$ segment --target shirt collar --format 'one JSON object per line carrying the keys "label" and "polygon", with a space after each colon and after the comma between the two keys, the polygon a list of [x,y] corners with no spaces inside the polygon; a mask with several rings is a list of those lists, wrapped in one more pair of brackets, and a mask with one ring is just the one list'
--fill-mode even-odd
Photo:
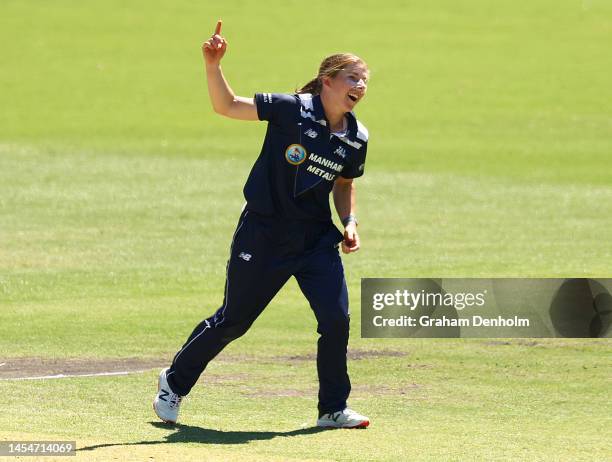
{"label": "shirt collar", "polygon": [[357,119],[353,111],[346,113],[346,114],[348,121],[348,126],[347,124],[348,131],[348,135],[351,139],[355,139],[358,131]]}
{"label": "shirt collar", "polygon": [[312,96],[314,115],[317,121],[318,120],[322,120],[326,121],[327,125],[329,125],[326,118],[321,100],[320,94],[317,94]]}

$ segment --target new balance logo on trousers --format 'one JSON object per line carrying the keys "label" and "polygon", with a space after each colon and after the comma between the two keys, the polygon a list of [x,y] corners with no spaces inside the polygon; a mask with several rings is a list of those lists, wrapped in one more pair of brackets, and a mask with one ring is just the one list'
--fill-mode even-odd
{"label": "new balance logo on trousers", "polygon": [[239,252],[241,253],[237,256],[240,258],[248,262],[249,261],[251,260],[252,256],[251,254],[243,252]]}

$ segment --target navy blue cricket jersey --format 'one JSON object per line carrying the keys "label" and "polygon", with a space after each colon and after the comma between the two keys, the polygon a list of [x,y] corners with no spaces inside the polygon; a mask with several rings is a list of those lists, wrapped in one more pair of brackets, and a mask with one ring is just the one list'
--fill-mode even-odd
{"label": "navy blue cricket jersey", "polygon": [[244,188],[244,195],[247,201],[247,209],[259,214],[286,219],[326,221],[331,221],[329,194],[337,177],[356,178],[363,174],[367,149],[368,133],[364,125],[360,123],[352,112],[347,114],[348,118],[347,131],[341,135],[331,135],[319,95],[301,94],[289,95],[283,94],[259,93],[255,95],[258,118],[269,122],[261,152],[252,169]]}

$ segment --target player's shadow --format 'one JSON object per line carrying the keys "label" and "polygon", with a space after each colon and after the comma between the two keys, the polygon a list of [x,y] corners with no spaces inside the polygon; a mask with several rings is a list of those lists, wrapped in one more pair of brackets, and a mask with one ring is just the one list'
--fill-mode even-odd
{"label": "player's shadow", "polygon": [[181,424],[170,425],[159,422],[149,422],[153,426],[162,429],[172,429],[176,431],[164,437],[164,440],[151,441],[151,440],[137,442],[121,443],[111,443],[95,445],[78,448],[77,451],[90,451],[95,449],[115,446],[148,445],[172,443],[181,443],[190,442],[195,443],[228,445],[237,444],[244,444],[251,441],[268,440],[278,437],[289,437],[313,434],[328,430],[320,427],[311,427],[284,432],[262,431],[223,431],[203,428]]}

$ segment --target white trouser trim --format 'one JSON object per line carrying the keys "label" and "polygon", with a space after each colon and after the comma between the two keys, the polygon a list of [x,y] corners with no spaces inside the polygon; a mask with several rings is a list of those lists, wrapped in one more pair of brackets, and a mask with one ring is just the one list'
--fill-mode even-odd
{"label": "white trouser trim", "polygon": [[[245,221],[248,214],[247,210],[244,215],[243,220],[236,230],[232,239],[230,250],[230,255],[227,266],[226,271],[226,288],[224,296],[225,302],[222,308],[221,313],[220,320],[215,320],[215,327],[219,326],[224,320],[224,314],[228,304],[229,300],[229,285],[230,287],[229,272],[230,266],[233,250],[235,238],[239,231],[242,227]],[[245,205],[246,208],[246,202]]]}
{"label": "white trouser trim", "polygon": [[[230,280],[229,282],[229,270],[233,249],[235,238],[239,231],[242,227],[245,221],[248,214],[248,210],[244,216],[242,221],[236,230],[233,236],[232,241],[230,248],[230,255],[227,266],[226,271],[226,281],[225,302],[222,308],[220,321],[215,321],[215,327],[222,323],[224,319],[224,313],[229,299],[228,297]],[[198,338],[209,328],[211,327],[210,323],[206,319],[206,327],[197,335],[182,348],[176,355],[173,362],[176,362],[181,354]],[[172,374],[173,373],[167,374],[167,376]]]}

